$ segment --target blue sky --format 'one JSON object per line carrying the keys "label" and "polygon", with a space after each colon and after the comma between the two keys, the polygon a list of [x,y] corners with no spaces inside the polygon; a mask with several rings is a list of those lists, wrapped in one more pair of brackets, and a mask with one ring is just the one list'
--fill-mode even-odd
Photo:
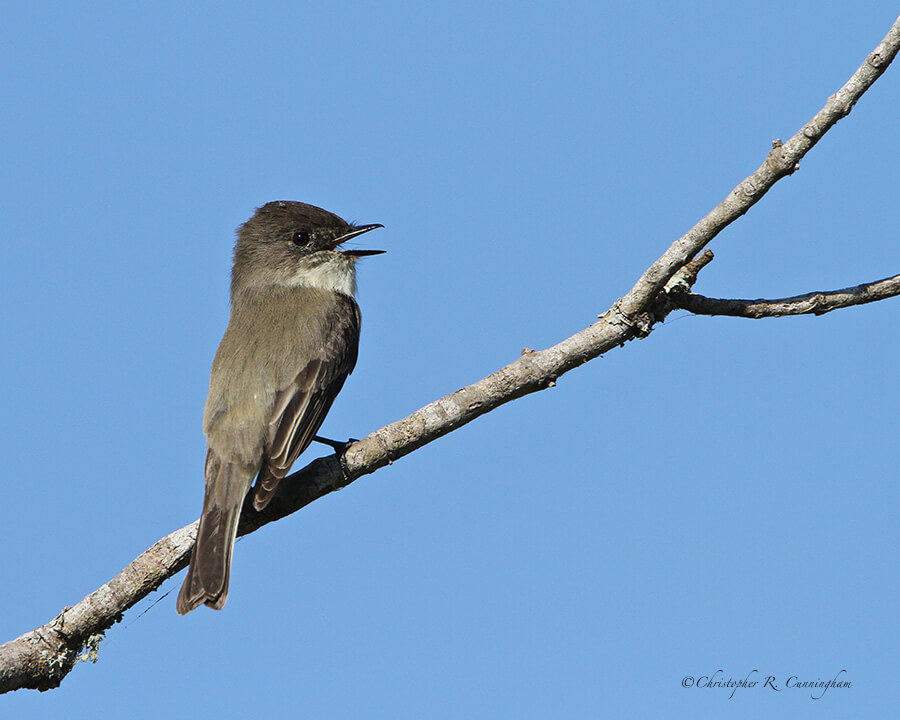
{"label": "blue sky", "polygon": [[[376,244],[389,252],[361,264],[362,339],[358,366],[322,428],[331,437],[361,436],[507,364],[525,346],[543,348],[584,327],[631,287],[638,274],[761,162],[773,139],[792,135],[852,73],[896,18],[895,2],[848,3],[283,3],[23,4],[5,9],[0,45],[3,68],[2,279],[2,436],[7,481],[0,511],[0,635],[4,641],[41,624],[110,578],[158,538],[196,518],[202,498],[202,413],[210,362],[227,320],[227,287],[234,228],[266,200],[301,199],[361,222],[383,222]],[[563,377],[556,388],[515,402],[237,544],[228,607],[175,616],[176,576],[108,632],[97,665],[79,665],[53,693],[20,692],[0,698],[0,714],[17,718],[301,717],[320,718],[876,717],[896,707],[898,560],[898,299],[814,318],[756,321],[674,315],[647,340],[631,343]],[[774,297],[874,280],[900,271],[898,173],[900,147],[900,67],[893,67],[784,182],[712,245],[717,257],[696,290],[714,296]],[[853,686],[812,701],[805,691],[683,689],[681,680],[721,670],[726,677],[829,679],[843,669]]]}

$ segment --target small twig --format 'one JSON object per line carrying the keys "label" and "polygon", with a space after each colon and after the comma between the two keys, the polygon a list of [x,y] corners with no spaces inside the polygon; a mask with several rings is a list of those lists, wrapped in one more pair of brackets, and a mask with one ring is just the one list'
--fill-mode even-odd
{"label": "small twig", "polygon": [[676,272],[666,285],[665,290],[667,294],[689,291],[696,281],[700,271],[714,259],[714,253],[710,250],[706,249],[700,255],[689,262]]}
{"label": "small twig", "polygon": [[759,299],[753,300],[712,298],[692,293],[678,294],[670,298],[671,303],[678,308],[690,311],[695,314],[758,318],[808,314],[821,315],[837,309],[873,302],[900,295],[900,274],[892,277],[873,282],[837,290],[814,292],[782,299]]}

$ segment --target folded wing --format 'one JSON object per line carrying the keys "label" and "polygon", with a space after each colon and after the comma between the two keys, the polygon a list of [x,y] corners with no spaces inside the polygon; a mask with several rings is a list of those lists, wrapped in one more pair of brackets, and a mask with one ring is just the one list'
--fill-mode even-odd
{"label": "folded wing", "polygon": [[277,393],[272,417],[269,423],[265,457],[256,482],[253,504],[258,511],[264,508],[274,494],[280,482],[289,472],[295,460],[311,443],[333,402],[356,363],[360,328],[359,312],[355,302],[350,298],[341,298],[343,302],[352,303],[352,311],[334,314],[340,320],[324,329],[318,345],[291,382]]}

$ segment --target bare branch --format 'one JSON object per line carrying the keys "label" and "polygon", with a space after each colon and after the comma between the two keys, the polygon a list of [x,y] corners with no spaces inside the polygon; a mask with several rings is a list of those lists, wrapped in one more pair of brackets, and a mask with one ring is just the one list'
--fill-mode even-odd
{"label": "bare branch", "polygon": [[764,163],[752,174],[734,188],[726,198],[683,236],[674,242],[664,254],[646,270],[621,303],[621,310],[627,315],[634,316],[645,311],[675,272],[699,252],[726,227],[749,210],[779,180],[797,170],[801,159],[837,121],[848,114],[861,96],[885,71],[900,49],[900,18],[898,18],[883,40],[843,86],[827,100],[825,106],[786,143],[776,140]]}
{"label": "bare branch", "polygon": [[[778,141],[762,166],[644,272],[630,292],[595,323],[551,348],[538,352],[527,350],[512,363],[483,379],[426,406],[406,418],[380,429],[348,448],[342,459],[332,456],[318,459],[281,484],[279,493],[261,514],[245,506],[239,533],[246,534],[295,511],[322,496],[401,457],[511,400],[554,385],[560,375],[634,338],[648,335],[657,319],[652,307],[664,286],[726,226],[749,209],[779,179],[795,170],[800,159],[838,119],[849,113],[852,106],[888,66],[900,49],[900,18],[883,41],[817,115],[783,146]],[[0,693],[20,688],[50,689],[58,686],[77,661],[83,647],[95,647],[102,633],[121,618],[123,613],[186,565],[196,529],[196,522],[170,534],[149,548],[106,584],[41,627],[0,646]],[[711,256],[704,256],[682,273],[677,281],[684,292]]]}
{"label": "bare branch", "polygon": [[698,314],[758,318],[808,314],[821,315],[837,309],[873,302],[900,295],[900,275],[839,290],[814,292],[787,298],[770,300],[762,299],[753,300],[708,298],[702,295],[691,293],[676,294],[670,298],[670,302],[676,307]]}

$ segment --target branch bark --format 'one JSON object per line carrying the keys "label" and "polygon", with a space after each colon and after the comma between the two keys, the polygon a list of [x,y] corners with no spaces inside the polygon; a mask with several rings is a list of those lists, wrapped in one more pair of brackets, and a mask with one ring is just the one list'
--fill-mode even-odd
{"label": "branch bark", "polygon": [[[685,267],[722,229],[749,210],[780,179],[796,171],[800,159],[845,114],[884,71],[900,50],[900,17],[888,34],[847,82],[826,103],[816,116],[786,143],[776,141],[763,164],[644,272],[631,290],[593,324],[556,345],[539,352],[526,349],[518,359],[485,378],[432,403],[405,418],[384,427],[351,446],[341,458],[330,456],[318,459],[283,482],[279,493],[261,514],[245,505],[239,534],[244,535],[300,509],[316,499],[390,463],[513,399],[552,386],[561,375],[636,337],[646,337],[660,318],[659,303],[661,291],[674,282],[688,287],[710,254]],[[0,646],[0,693],[24,687],[45,690],[57,687],[79,659],[84,647],[95,648],[105,630],[121,619],[121,614],[186,566],[196,530],[195,522],[159,540],[108,582],[46,624]]]}

